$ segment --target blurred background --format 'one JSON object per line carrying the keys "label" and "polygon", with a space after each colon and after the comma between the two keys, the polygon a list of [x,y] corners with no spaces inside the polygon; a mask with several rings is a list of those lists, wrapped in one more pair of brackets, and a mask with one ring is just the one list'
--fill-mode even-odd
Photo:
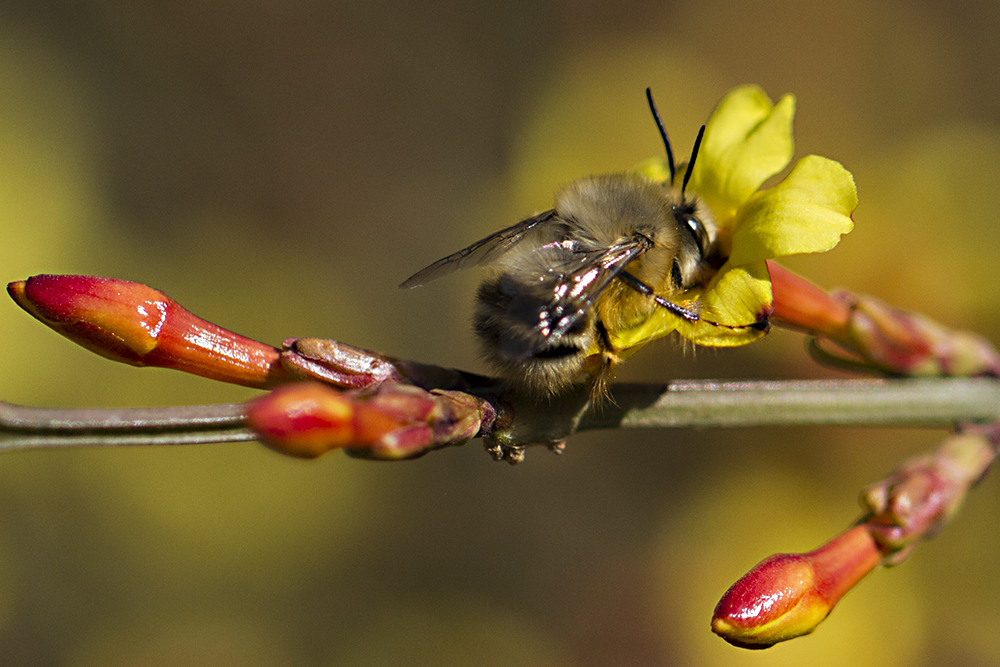
{"label": "blurred background", "polygon": [[[796,155],[818,153],[841,161],[856,175],[860,197],[855,229],[832,253],[788,262],[821,284],[868,292],[1000,342],[1000,282],[990,278],[998,260],[1000,193],[1000,6],[989,0],[849,0],[828,4],[772,0],[430,2],[144,2],[4,0],[0,6],[0,261],[4,282],[40,273],[87,273],[135,280],[162,289],[196,313],[233,330],[275,344],[290,336],[323,336],[421,361],[478,370],[469,321],[477,274],[470,271],[405,294],[395,286],[418,268],[548,205],[558,185],[590,173],[622,170],[663,150],[642,94],[651,85],[678,153],[685,154],[718,99],[737,83],[758,82],[773,96],[797,94]],[[855,520],[857,490],[942,439],[934,430],[774,429],[594,433],[574,437],[562,457],[532,450],[521,467],[492,463],[477,442],[402,464],[376,464],[333,455],[314,463],[289,460],[256,445],[19,453],[0,457],[0,654],[9,665],[522,665],[528,667],[619,665],[995,665],[1000,663],[1000,483],[988,476],[953,525],[896,569],[878,571],[848,596],[814,635],[762,653],[734,649],[708,631],[713,605],[733,581],[769,553],[813,549]],[[71,345],[8,303],[0,306],[0,397],[11,402],[58,406],[176,405],[244,400],[255,393],[167,371],[117,366]],[[654,343],[623,368],[620,379],[652,381],[684,377],[829,377],[803,353],[801,336],[779,331],[750,348],[685,355],[670,340]]]}

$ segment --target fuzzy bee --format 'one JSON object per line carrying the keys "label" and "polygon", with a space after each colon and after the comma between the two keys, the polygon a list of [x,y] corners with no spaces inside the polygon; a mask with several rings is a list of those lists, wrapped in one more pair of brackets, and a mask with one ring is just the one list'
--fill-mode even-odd
{"label": "fuzzy bee", "polygon": [[[556,193],[554,207],[497,232],[419,271],[400,285],[401,290],[420,286],[457,270],[488,263],[491,271],[478,289],[474,326],[485,359],[513,387],[535,397],[552,396],[589,377],[592,395],[599,396],[623,352],[614,345],[611,334],[641,324],[660,308],[688,321],[705,321],[696,310],[680,306],[670,299],[709,280],[717,268],[717,227],[710,210],[696,197],[686,193],[705,128],[701,127],[679,189],[674,185],[676,170],[669,140],[648,88],[647,100],[666,148],[671,181],[659,184],[636,174],[620,173],[585,177],[567,184]],[[745,326],[765,329],[766,323],[756,322]]]}

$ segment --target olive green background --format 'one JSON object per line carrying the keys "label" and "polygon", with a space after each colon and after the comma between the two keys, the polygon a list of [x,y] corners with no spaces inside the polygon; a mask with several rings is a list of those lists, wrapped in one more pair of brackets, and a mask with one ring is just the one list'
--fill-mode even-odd
{"label": "olive green background", "polygon": [[[324,336],[422,361],[479,370],[469,322],[475,270],[405,294],[395,285],[429,262],[548,205],[559,184],[590,173],[620,170],[663,151],[642,94],[651,85],[678,153],[685,154],[717,100],[735,84],[758,82],[773,96],[797,94],[796,154],[818,153],[841,161],[858,179],[857,228],[831,253],[789,262],[821,284],[866,291],[1000,342],[1000,281],[996,280],[1000,201],[1000,9],[991,1],[847,0],[807,9],[792,0],[645,2],[317,2],[10,2],[0,2],[0,276],[6,282],[41,273],[87,273],[135,280],[162,289],[199,315],[271,344],[290,336]],[[761,653],[733,649],[708,631],[713,605],[734,579],[771,552],[811,550],[857,517],[856,491],[941,439],[943,431],[762,428],[750,430],[611,432],[574,437],[562,458],[537,450],[518,468],[491,462],[476,442],[407,463],[379,464],[333,455],[312,463],[286,459],[255,444],[6,454],[0,457],[0,661],[6,665],[138,666],[293,665],[522,665],[526,667],[621,665],[994,665],[1000,662],[1000,484],[988,476],[953,525],[896,569],[878,571],[848,596],[814,635]],[[69,344],[8,303],[0,304],[0,397],[13,402],[58,406],[172,405],[243,400],[255,393],[167,371],[119,367]],[[747,349],[686,353],[672,341],[658,341],[631,359],[621,378],[652,381],[682,377],[831,377],[805,356],[800,335],[779,331]]]}

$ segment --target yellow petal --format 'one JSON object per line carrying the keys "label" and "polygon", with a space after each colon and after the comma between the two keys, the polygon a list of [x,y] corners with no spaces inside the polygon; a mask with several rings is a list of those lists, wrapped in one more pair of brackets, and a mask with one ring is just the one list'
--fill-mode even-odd
{"label": "yellow petal", "polygon": [[700,320],[691,322],[662,308],[658,309],[644,322],[630,329],[608,332],[615,349],[627,351],[626,356],[645,344],[675,331],[697,345],[716,347],[731,347],[745,345],[762,337],[766,332],[751,326],[772,311],[773,300],[767,268],[764,262],[748,266],[736,267],[724,266],[705,290],[692,290],[684,294],[685,299],[674,301],[678,305],[699,313]]}
{"label": "yellow petal", "polygon": [[629,350],[628,354],[649,342],[662,337],[674,331],[682,320],[664,309],[657,309],[652,316],[642,323],[629,329],[609,332],[609,336],[614,347],[619,350]]}
{"label": "yellow petal", "polygon": [[720,222],[731,220],[737,210],[766,180],[786,167],[791,159],[793,151],[792,124],[795,107],[794,96],[786,95],[775,106],[761,88],[755,85],[745,85],[730,91],[718,105],[707,124],[705,136],[696,161],[690,188],[705,200]]}
{"label": "yellow petal", "polygon": [[735,267],[724,265],[699,300],[700,320],[692,322],[675,317],[675,328],[680,335],[698,345],[714,347],[731,347],[744,345],[757,340],[765,335],[766,331],[750,326],[766,317],[774,307],[769,274],[764,261],[753,264]]}
{"label": "yellow petal", "polygon": [[670,184],[670,174],[669,167],[665,158],[654,157],[646,160],[634,166],[631,171],[653,182]]}
{"label": "yellow petal", "polygon": [[738,213],[729,263],[736,266],[794,254],[826,251],[835,246],[842,235],[852,230],[854,224],[850,217],[858,202],[853,176],[840,163],[818,156],[812,155],[803,158],[783,181],[773,188],[757,193]]}

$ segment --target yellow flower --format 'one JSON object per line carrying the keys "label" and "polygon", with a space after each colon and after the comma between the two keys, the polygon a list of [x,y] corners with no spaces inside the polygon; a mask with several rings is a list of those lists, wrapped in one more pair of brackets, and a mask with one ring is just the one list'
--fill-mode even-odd
{"label": "yellow flower", "polygon": [[[699,321],[686,321],[660,308],[646,321],[628,330],[612,332],[617,349],[631,350],[673,331],[701,346],[739,346],[760,338],[766,332],[749,326],[772,312],[773,300],[766,260],[789,255],[830,250],[854,226],[850,216],[858,201],[852,175],[839,163],[813,154],[801,159],[780,183],[763,191],[760,185],[789,165],[793,151],[792,126],[795,98],[787,94],[775,105],[758,85],[745,85],[728,92],[709,119],[686,194],[699,196],[712,211],[718,226],[718,245],[725,261],[707,286],[687,292],[679,303],[693,306],[702,316]],[[664,159],[653,159],[640,164],[636,170],[653,181],[668,182],[670,172]]]}

